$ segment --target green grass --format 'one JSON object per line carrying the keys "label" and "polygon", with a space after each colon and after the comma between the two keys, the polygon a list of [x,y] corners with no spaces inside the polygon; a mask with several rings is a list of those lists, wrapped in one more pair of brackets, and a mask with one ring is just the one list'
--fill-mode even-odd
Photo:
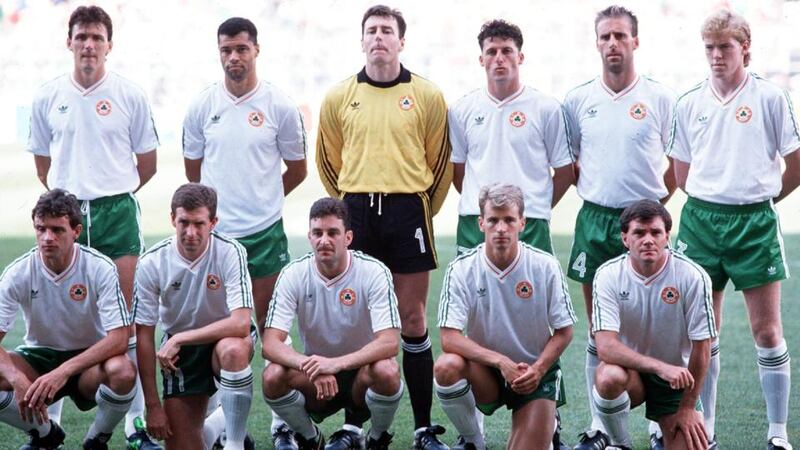
{"label": "green grass", "polygon": [[[758,381],[755,352],[747,320],[742,295],[729,290],[723,313],[725,320],[721,345],[722,363],[717,410],[717,433],[721,449],[744,449],[763,448],[767,426],[765,408]],[[561,409],[565,440],[571,445],[575,444],[577,434],[588,426],[589,420],[583,370],[586,339],[586,323],[580,286],[570,281],[570,291],[580,321],[577,325],[574,340],[561,359],[564,369],[568,404]],[[800,285],[795,277],[783,283],[783,312],[785,331],[790,351],[797,355],[800,324],[794,319],[800,316]],[[269,412],[260,394],[260,377],[256,377],[253,406],[248,425],[260,448],[271,448],[269,436]],[[93,416],[92,412],[80,414],[70,401],[66,401],[63,422],[68,434],[66,449],[78,448]],[[510,416],[504,408],[486,420],[488,443],[493,449],[504,448],[510,425]],[[409,448],[413,423],[410,406],[406,397],[402,403],[393,427],[395,434],[394,448]],[[33,239],[16,239],[4,238],[0,247],[0,268],[34,244]],[[638,409],[632,414],[631,427],[635,449],[647,449],[647,432],[642,410]],[[5,425],[0,425],[0,449],[15,449],[28,440],[23,434]],[[428,324],[434,324],[442,275],[441,269],[433,272],[428,307]],[[798,377],[794,370],[795,393],[790,406],[790,440],[800,443],[797,412],[800,405],[796,388]],[[786,242],[790,259],[790,270],[795,274],[800,273],[800,236],[786,236]],[[455,245],[453,237],[441,237],[438,245],[442,266],[452,259]],[[435,402],[433,412],[434,421],[449,428],[444,442],[451,443],[455,440],[455,430]],[[571,239],[567,236],[556,236],[553,240],[559,258],[565,266]],[[23,326],[21,319],[4,341],[4,348],[12,348],[21,342]],[[342,424],[340,414],[325,421],[322,428],[328,436]],[[303,238],[291,239],[290,246],[294,255],[305,253],[309,247]],[[110,448],[122,448],[122,433],[119,427]],[[439,353],[437,329],[431,329],[435,353]],[[257,358],[253,362],[254,373],[260,373],[264,363]]]}

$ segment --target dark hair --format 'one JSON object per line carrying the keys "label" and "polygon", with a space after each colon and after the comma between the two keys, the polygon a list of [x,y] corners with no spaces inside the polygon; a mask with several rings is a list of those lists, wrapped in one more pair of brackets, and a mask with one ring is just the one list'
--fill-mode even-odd
{"label": "dark hair", "polygon": [[478,35],[478,42],[482,51],[485,39],[490,38],[513,39],[516,45],[518,50],[522,50],[523,41],[523,37],[519,27],[511,23],[501,19],[489,21],[483,24]]}
{"label": "dark hair", "polygon": [[365,23],[371,16],[392,17],[396,19],[398,27],[399,38],[404,38],[406,30],[406,23],[401,12],[397,10],[384,5],[376,5],[371,7],[364,13],[361,24],[361,33],[363,37]]}
{"label": "dark hair", "polygon": [[216,217],[217,203],[217,194],[214,188],[197,183],[186,183],[179,187],[173,195],[171,203],[171,210],[172,214],[176,213],[177,208],[182,208],[187,211],[196,210],[202,207],[206,207],[209,212],[209,219],[213,219]]}
{"label": "dark hair", "polygon": [[648,223],[658,217],[662,219],[665,227],[665,231],[670,232],[672,225],[672,219],[670,214],[667,210],[661,203],[651,200],[640,200],[624,209],[620,217],[620,224],[622,233],[627,233],[629,228],[630,222],[636,220],[643,222]]}
{"label": "dark hair", "polygon": [[112,34],[113,30],[111,18],[103,9],[97,6],[80,6],[71,13],[68,25],[68,38],[72,38],[72,31],[75,24],[91,24],[98,23],[104,25],[106,29],[108,41],[112,41]]}
{"label": "dark hair", "polygon": [[71,228],[74,229],[82,223],[82,216],[79,202],[74,195],[62,189],[53,189],[41,195],[38,200],[32,211],[32,219],[50,217],[52,218],[67,217]]}
{"label": "dark hair", "polygon": [[237,35],[242,32],[248,33],[249,40],[254,44],[257,44],[257,30],[253,22],[245,18],[237,17],[233,17],[226,20],[218,27],[217,34],[217,38],[222,35],[232,37]]}
{"label": "dark hair", "polygon": [[612,5],[599,12],[596,16],[595,21],[595,30],[597,30],[597,26],[601,20],[608,18],[621,17],[627,17],[631,25],[631,37],[637,37],[638,33],[638,19],[630,10],[622,6],[616,5]]}
{"label": "dark hair", "polygon": [[322,218],[328,216],[334,216],[342,220],[346,231],[351,229],[350,219],[347,204],[342,200],[330,197],[318,199],[312,204],[309,215],[309,220]]}

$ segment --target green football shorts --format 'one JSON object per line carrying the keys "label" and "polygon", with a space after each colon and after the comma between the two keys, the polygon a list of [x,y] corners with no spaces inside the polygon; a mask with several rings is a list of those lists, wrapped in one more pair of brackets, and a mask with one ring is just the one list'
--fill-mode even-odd
{"label": "green football shorts", "polygon": [[[676,390],[671,388],[668,382],[654,374],[639,372],[645,391],[645,415],[647,419],[657,422],[660,418],[677,413],[683,394],[683,390]],[[694,409],[702,412],[702,407],[699,398]]]}
{"label": "green football shorts", "polygon": [[551,400],[556,402],[556,408],[566,404],[564,392],[564,385],[559,362],[557,361],[548,370],[542,378],[536,390],[531,393],[526,395],[522,395],[515,392],[510,388],[499,369],[494,368],[490,368],[499,386],[499,398],[493,402],[484,404],[478,404],[477,407],[484,415],[491,415],[500,407],[504,405],[510,410],[515,411],[531,401],[538,399],[544,399]]}
{"label": "green football shorts", "polygon": [[[40,375],[46,374],[57,368],[70,359],[83,352],[85,349],[66,351],[56,350],[44,347],[19,346],[13,350],[19,355]],[[53,402],[57,401],[65,396],[69,396],[73,401],[80,411],[85,411],[92,409],[96,404],[94,397],[90,398],[86,398],[82,396],[79,390],[79,379],[81,374],[79,373],[70,377],[62,388],[58,391],[54,397]]]}
{"label": "green football shorts", "polygon": [[[550,233],[549,223],[547,220],[535,218],[526,218],[526,224],[524,229],[519,236],[520,241],[524,242],[536,248],[551,254],[554,254]],[[459,216],[457,228],[457,252],[460,255],[484,242],[484,234],[480,229],[478,223],[478,216],[474,215]]]}
{"label": "green football shorts", "polygon": [[577,216],[575,229],[567,273],[568,278],[584,284],[592,283],[596,270],[605,262],[627,251],[621,240],[620,217],[623,209],[609,208],[585,201]]}
{"label": "green football shorts", "polygon": [[247,251],[248,259],[248,270],[252,278],[260,278],[276,274],[290,261],[290,257],[288,249],[288,241],[284,231],[282,218],[262,231],[235,239],[244,246]]}
{"label": "green football shorts", "polygon": [[144,242],[140,227],[141,215],[139,205],[133,194],[126,193],[82,202],[81,209],[83,216],[83,229],[78,239],[79,243],[93,248],[112,259],[130,255],[139,256],[144,250]]}
{"label": "green football shorts", "polygon": [[788,275],[783,242],[778,215],[770,201],[745,205],[726,205],[712,203],[689,197],[682,210],[679,233],[675,247],[677,251],[684,254],[704,268],[711,278],[713,291],[723,291],[728,280],[732,281],[736,290],[750,289],[785,279]]}
{"label": "green football shorts", "polygon": [[354,404],[352,397],[352,391],[359,369],[352,369],[339,372],[335,375],[338,391],[334,398],[326,402],[322,409],[310,411],[308,411],[309,415],[315,423],[320,423],[327,417],[334,414],[343,408],[353,416],[358,421],[363,422],[369,419],[370,413],[365,404],[359,407]]}

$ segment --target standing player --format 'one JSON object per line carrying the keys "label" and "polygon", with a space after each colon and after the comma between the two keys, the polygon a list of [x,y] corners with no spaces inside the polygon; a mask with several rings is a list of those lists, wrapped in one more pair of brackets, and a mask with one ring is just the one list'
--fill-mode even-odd
{"label": "standing player", "polygon": [[[689,196],[682,212],[677,248],[702,266],[710,274],[713,289],[714,311],[720,325],[724,288],[730,278],[736,290],[743,291],[757,351],[760,380],[767,407],[769,448],[789,449],[787,429],[790,383],[790,359],[782,328],[780,309],[780,283],[788,274],[778,216],[773,204],[789,195],[800,183],[800,138],[789,94],[745,69],[750,61],[751,41],[750,28],[744,18],[725,10],[712,14],[703,24],[702,34],[711,76],[682,96],[677,103],[668,156],[675,159],[677,183]],[[716,339],[712,345],[712,356],[708,379],[702,393],[707,432],[713,438],[717,380],[719,373],[719,347]],[[787,166],[781,175],[781,157]]]}
{"label": "standing player", "polygon": [[446,448],[435,436],[445,431],[439,426],[431,426],[430,415],[432,400],[433,360],[425,313],[430,271],[437,265],[431,220],[444,201],[452,176],[447,128],[446,106],[441,92],[430,82],[409,71],[399,63],[399,53],[404,49],[406,22],[398,10],[380,5],[367,9],[362,20],[362,49],[366,55],[366,65],[360,72],[335,86],[327,95],[321,107],[317,154],[317,164],[323,185],[331,196],[342,197],[347,204],[352,219],[354,235],[352,247],[380,259],[392,271],[402,322],[403,372],[408,386],[416,430],[414,448],[430,450]]}
{"label": "standing player", "polygon": [[453,184],[461,194],[457,235],[458,252],[463,252],[483,242],[484,236],[478,226],[478,195],[481,187],[500,181],[511,182],[524,188],[525,198],[526,225],[520,236],[522,241],[547,252],[553,253],[549,227],[551,209],[561,198],[574,181],[574,166],[568,143],[564,117],[560,105],[556,100],[522,84],[519,77],[519,66],[525,60],[522,51],[523,38],[519,27],[502,20],[494,20],[484,24],[478,36],[481,53],[479,60],[486,72],[487,88],[474,90],[452,105],[449,114],[449,129],[453,152],[451,158],[454,165]]}
{"label": "standing player", "polygon": [[[597,268],[604,262],[625,252],[620,236],[619,219],[622,210],[637,200],[646,199],[666,201],[675,188],[673,172],[666,162],[664,150],[668,142],[674,95],[669,89],[646,77],[637,74],[634,65],[634,52],[638,47],[638,20],[632,12],[622,6],[611,6],[598,13],[595,20],[596,44],[602,63],[602,75],[572,90],[567,94],[564,105],[568,120],[572,148],[577,157],[579,170],[577,192],[584,202],[577,219],[567,276],[581,283],[590,330],[592,326],[592,282]],[[594,449],[607,443],[607,438],[591,401],[592,388],[598,360],[594,339],[590,333],[585,367],[592,422],[590,429],[581,435],[581,443],[574,448],[581,450]]]}
{"label": "standing player", "polygon": [[[274,86],[257,78],[256,63],[260,50],[255,26],[249,19],[234,17],[223,22],[217,29],[218,48],[225,79],[207,88],[195,99],[184,120],[183,149],[186,174],[189,181],[200,182],[216,189],[219,195],[219,230],[236,239],[246,248],[258,330],[263,328],[267,309],[279,271],[289,262],[288,242],[283,227],[282,215],[283,199],[306,178],[306,137],[301,115],[293,101]],[[273,415],[272,433],[276,440],[286,440],[280,432],[282,421]],[[281,161],[287,169],[281,174]]]}
{"label": "standing player", "polygon": [[[264,369],[263,380],[264,397],[268,404],[285,419],[296,433],[300,449],[322,449],[324,439],[310,418],[318,422],[342,408],[362,422],[371,415],[371,428],[366,445],[367,449],[388,449],[392,436],[388,432],[401,398],[403,387],[397,362],[399,321],[396,299],[389,270],[376,259],[347,248],[353,239],[346,204],[339,199],[325,198],[317,201],[311,206],[309,238],[313,252],[293,262],[282,271],[269,310],[263,344],[263,356],[273,362]],[[364,448],[362,431],[347,425],[332,435],[328,449]],[[305,354],[299,353],[283,343],[296,316]]]}
{"label": "standing player", "polygon": [[436,392],[442,407],[461,435],[457,448],[486,448],[475,411],[476,406],[485,414],[491,414],[503,404],[513,411],[508,449],[551,449],[557,406],[564,404],[559,358],[571,340],[575,316],[559,264],[552,255],[519,241],[519,236],[525,227],[523,192],[517,186],[493,184],[482,188],[479,194],[480,215],[478,219],[480,228],[485,234],[485,243],[455,259],[447,269],[439,307],[439,322],[443,353],[435,364]]}
{"label": "standing player", "polygon": [[[141,88],[114,72],[106,71],[105,64],[107,56],[113,47],[111,18],[98,6],[80,6],[72,13],[69,20],[67,46],[74,55],[74,69],[72,74],[62,76],[44,85],[38,92],[33,101],[28,150],[33,153],[38,177],[47,188],[63,188],[74,194],[82,201],[83,229],[78,242],[96,249],[113,260],[118,270],[122,292],[129,308],[131,304],[135,269],[143,244],[139,222],[139,207],[133,193],[149,181],[156,171],[156,150],[158,140],[147,99]],[[125,429],[131,443],[139,442],[140,449],[154,449],[146,435],[137,432],[133,420],[142,414],[144,407],[141,392],[137,394],[126,420]],[[132,329],[128,354],[135,361],[135,339]],[[61,416],[59,406],[56,416]]]}
{"label": "standing player", "polygon": [[672,221],[670,215],[659,202],[643,199],[625,209],[620,218],[622,242],[630,252],[606,262],[597,271],[594,281],[593,309],[594,315],[593,328],[601,361],[597,369],[592,401],[613,445],[617,448],[633,448],[627,427],[630,408],[646,403],[646,418],[658,422],[663,431],[665,448],[706,450],[708,444],[698,400],[710,357],[710,341],[716,335],[711,300],[711,282],[705,271],[687,258],[667,249]]}
{"label": "standing player", "polygon": [[136,367],[126,355],[130,317],[121,291],[115,266],[111,260],[94,250],[75,243],[82,230],[79,201],[62,189],[53,189],[42,195],[33,210],[32,217],[38,246],[12,262],[0,277],[0,340],[10,331],[21,307],[26,326],[25,344],[10,352],[0,347],[0,421],[28,432],[32,438],[25,448],[57,449],[66,437],[59,425],[48,419],[47,404],[69,395],[82,412],[97,405],[98,409],[83,443],[83,449],[105,450],[115,426],[123,419],[134,397],[136,381]]}
{"label": "standing player", "polygon": [[[213,230],[217,223],[217,198],[214,189],[192,182],[182,186],[174,193],[171,204],[171,219],[177,234],[160,242],[143,255],[137,271],[134,314],[139,341],[138,352],[142,383],[146,401],[148,431],[156,438],[166,440],[168,448],[204,449],[202,430],[208,399],[216,390],[214,378],[219,379],[227,440],[224,449],[243,449],[252,396],[252,374],[250,363],[253,351],[250,329],[253,300],[249,275],[246,269],[247,254],[241,244]],[[162,408],[156,387],[155,361],[157,357],[162,368],[164,404]],[[159,321],[165,334],[160,350],[155,349],[155,326]]]}

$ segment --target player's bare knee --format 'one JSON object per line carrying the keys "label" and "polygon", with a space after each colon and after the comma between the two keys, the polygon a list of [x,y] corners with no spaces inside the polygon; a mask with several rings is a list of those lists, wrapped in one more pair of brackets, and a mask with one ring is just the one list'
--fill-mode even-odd
{"label": "player's bare knee", "polygon": [[226,338],[219,341],[215,347],[215,352],[217,355],[222,369],[232,371],[236,371],[244,369],[248,364],[249,366],[251,350],[246,341],[240,338]]}
{"label": "player's bare knee", "polygon": [[120,355],[111,358],[104,363],[102,367],[105,377],[105,383],[114,391],[120,393],[126,393],[133,389],[135,385],[137,373],[136,367],[132,361],[125,355]]}
{"label": "player's bare knee", "polygon": [[393,357],[375,362],[369,366],[369,371],[372,382],[372,389],[377,392],[382,394],[389,395],[396,393],[400,387],[400,372],[399,365]]}
{"label": "player's bare knee", "polygon": [[423,336],[427,329],[424,309],[417,311],[416,309],[413,311],[407,311],[404,316],[401,309],[401,325],[402,335],[406,336],[415,337]]}
{"label": "player's bare knee", "polygon": [[616,396],[626,388],[629,379],[627,370],[622,367],[612,364],[600,363],[595,372],[595,385],[598,392],[603,396],[612,395]]}
{"label": "player's bare knee", "polygon": [[764,348],[772,348],[778,346],[781,342],[783,338],[782,328],[780,324],[776,323],[772,324],[769,324],[765,326],[761,326],[753,330],[754,338],[757,346]]}
{"label": "player's bare knee", "polygon": [[455,383],[459,380],[465,378],[466,366],[466,360],[460,355],[452,353],[442,353],[435,362],[434,367],[434,376],[438,384],[442,386],[449,386]]}
{"label": "player's bare knee", "polygon": [[270,398],[278,398],[287,394],[290,389],[288,381],[289,381],[289,369],[276,363],[272,363],[266,366],[262,374],[262,390],[264,395]]}

